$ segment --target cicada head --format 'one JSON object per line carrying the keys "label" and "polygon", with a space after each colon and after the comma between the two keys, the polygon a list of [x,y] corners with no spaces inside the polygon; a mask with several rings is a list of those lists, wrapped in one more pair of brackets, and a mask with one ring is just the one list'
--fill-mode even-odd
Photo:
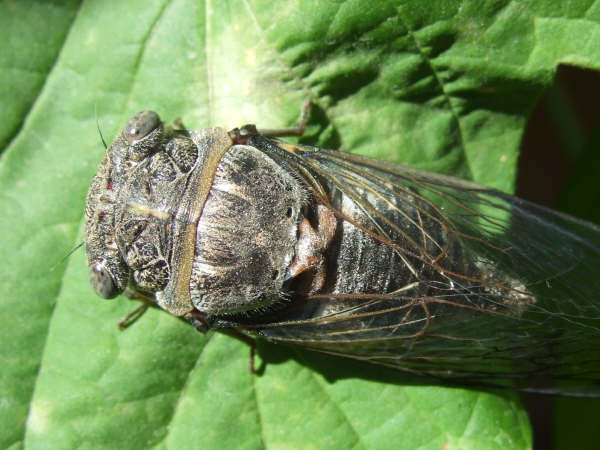
{"label": "cicada head", "polygon": [[100,297],[110,299],[120,294],[127,286],[131,270],[123,256],[123,236],[118,236],[119,219],[122,214],[121,201],[131,174],[137,171],[156,150],[163,138],[163,129],[159,116],[152,111],[144,111],[131,118],[125,127],[107,151],[92,182],[88,192],[85,212],[86,220],[85,239],[90,281],[94,290]]}

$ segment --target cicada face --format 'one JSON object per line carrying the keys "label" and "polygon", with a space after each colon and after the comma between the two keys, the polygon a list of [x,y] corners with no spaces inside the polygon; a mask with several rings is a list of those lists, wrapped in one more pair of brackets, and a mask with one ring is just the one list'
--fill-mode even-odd
{"label": "cicada face", "polygon": [[[153,148],[163,140],[164,131],[158,115],[152,112],[143,112],[133,117],[127,124],[124,130],[115,140],[100,164],[98,172],[91,184],[86,204],[86,245],[91,284],[97,294],[104,298],[112,298],[123,292],[129,281],[132,269],[140,265],[133,259],[133,252],[128,259],[127,253],[123,253],[123,243],[132,242],[147,228],[148,222],[147,217],[136,221],[122,214],[120,191],[135,189],[134,184],[138,186],[147,182],[148,171],[144,170],[146,158],[153,153]],[[155,267],[143,273],[138,271],[136,278],[140,280],[151,272],[162,273],[159,280],[154,280],[154,286],[163,286],[168,275],[164,270],[159,270]],[[152,255],[149,260],[159,258],[157,242],[146,244],[145,255]],[[160,264],[165,268],[165,258],[161,257]],[[141,190],[136,196],[144,195]]]}
{"label": "cicada face", "polygon": [[263,136],[250,126],[228,132],[218,128],[190,131],[164,127],[154,112],[143,112],[132,118],[108,150],[88,193],[86,241],[91,283],[100,297],[111,298],[126,289],[152,298],[162,309],[207,328],[232,327],[250,335],[388,366],[436,381],[454,381],[566,394],[600,395],[600,230],[592,225],[467,182],[329,150],[290,144]]}

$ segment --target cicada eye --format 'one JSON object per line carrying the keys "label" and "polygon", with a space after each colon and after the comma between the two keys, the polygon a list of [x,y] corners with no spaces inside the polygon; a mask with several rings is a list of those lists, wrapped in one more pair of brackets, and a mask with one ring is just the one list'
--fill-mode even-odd
{"label": "cicada eye", "polygon": [[137,114],[128,121],[123,133],[128,143],[130,144],[143,138],[149,134],[160,125],[160,118],[154,111],[144,111]]}
{"label": "cicada eye", "polygon": [[115,278],[107,267],[101,263],[95,263],[89,267],[89,276],[91,285],[98,296],[107,299],[112,299],[121,293],[123,289],[118,286]]}

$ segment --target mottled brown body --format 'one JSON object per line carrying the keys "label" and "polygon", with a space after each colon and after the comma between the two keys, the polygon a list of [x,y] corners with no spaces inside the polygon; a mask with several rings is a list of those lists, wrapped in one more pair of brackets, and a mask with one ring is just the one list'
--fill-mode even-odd
{"label": "mottled brown body", "polygon": [[164,127],[153,112],[143,112],[133,118],[110,147],[90,188],[87,205],[86,244],[92,284],[100,296],[110,299],[127,288],[154,297],[157,304],[172,314],[180,316],[197,311],[207,314],[230,314],[270,305],[279,299],[287,268],[295,257],[302,209],[308,202],[308,194],[299,181],[278,167],[274,161],[253,147],[235,144],[231,137],[220,128],[191,132]]}
{"label": "mottled brown body", "polygon": [[[549,392],[600,395],[600,283],[593,268],[600,266],[600,230],[594,226],[468,182],[333,151],[282,142],[263,136],[252,125],[226,132],[219,128],[192,131],[165,127],[155,113],[145,111],[132,118],[107,151],[89,190],[86,211],[86,245],[92,286],[100,297],[111,298],[126,290],[151,299],[169,313],[186,318],[199,329],[233,328],[251,335],[380,364],[436,380],[465,382]],[[585,342],[588,358],[581,357],[580,344]]]}
{"label": "mottled brown body", "polygon": [[287,269],[294,260],[298,238],[298,225],[301,219],[303,207],[308,203],[308,194],[299,181],[280,169],[275,162],[253,147],[234,144],[221,159],[201,218],[198,223],[195,257],[190,288],[194,308],[208,314],[230,314],[269,306],[279,300]]}

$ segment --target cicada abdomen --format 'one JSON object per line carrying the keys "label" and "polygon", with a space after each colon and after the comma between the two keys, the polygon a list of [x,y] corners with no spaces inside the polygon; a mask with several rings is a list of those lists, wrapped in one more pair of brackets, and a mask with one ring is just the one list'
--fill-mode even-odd
{"label": "cicada abdomen", "polygon": [[150,297],[167,312],[187,318],[200,329],[231,327],[272,340],[389,366],[431,379],[573,394],[600,395],[600,282],[595,274],[600,266],[600,230],[592,225],[467,182],[337,152],[281,142],[261,135],[252,125],[229,133],[217,128],[194,132],[163,127],[154,112],[135,116],[108,151],[88,195],[86,239],[92,284],[99,295],[110,298],[126,288]]}

